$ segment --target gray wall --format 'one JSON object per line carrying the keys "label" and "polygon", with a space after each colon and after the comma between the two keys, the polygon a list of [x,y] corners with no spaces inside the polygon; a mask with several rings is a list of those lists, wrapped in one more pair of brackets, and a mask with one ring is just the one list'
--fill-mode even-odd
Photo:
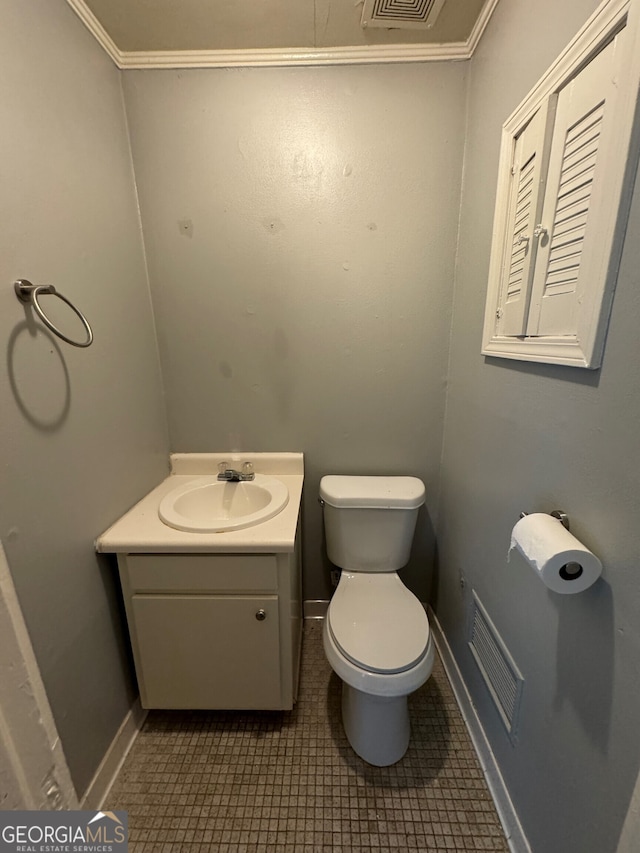
{"label": "gray wall", "polygon": [[441,443],[464,122],[465,63],[411,66],[125,73],[125,91],[167,397],[172,450],[302,450],[306,453],[305,598],[328,598],[328,569],[323,563],[320,511],[316,500],[319,478],[324,473],[415,473],[427,482],[427,509],[422,512],[413,560],[405,578],[423,598],[428,594]]}
{"label": "gray wall", "polygon": [[[596,372],[483,358],[480,353],[501,125],[597,5],[595,0],[530,4],[501,0],[471,66],[468,121],[439,516],[439,564],[437,610],[488,733],[510,793],[535,853],[612,853],[615,849],[640,762],[637,722],[640,717],[639,646],[640,461],[638,423],[640,419],[640,373],[638,362],[640,192],[636,192],[602,368]],[[559,596],[547,591],[517,554],[506,562],[510,533],[520,511],[551,511],[557,507],[569,513],[573,532],[603,559],[605,576],[593,588],[580,596]],[[476,590],[525,677],[525,683],[517,743],[510,743],[465,644],[471,588]],[[463,592],[458,581],[462,571],[468,583]]]}
{"label": "gray wall", "polygon": [[[2,411],[0,533],[76,788],[82,795],[136,694],[131,677],[112,566],[95,556],[92,539],[166,474],[167,465],[166,425],[119,73],[63,0],[4,0],[0,33],[2,77],[0,156],[2,203],[0,210],[0,332],[6,352],[0,367],[0,407]],[[18,276],[55,285],[84,311],[94,327],[95,344],[87,349],[75,349],[53,337],[15,298],[11,284]],[[74,334],[77,330],[49,298],[46,305]]]}
{"label": "gray wall", "polygon": [[[319,476],[331,472],[414,472],[426,479],[428,498],[407,580],[426,598],[436,516],[460,183],[467,65],[461,64],[392,67],[126,73],[126,89],[169,409],[172,449],[305,450],[307,457],[305,596],[328,595],[316,494]],[[602,369],[592,372],[482,358],[480,348],[501,124],[596,5],[594,0],[529,5],[502,0],[471,67],[438,536],[437,608],[535,853],[613,853],[640,764],[635,726],[640,712],[638,537],[640,374],[634,359],[637,343],[640,200],[636,194]],[[165,474],[168,440],[118,73],[62,0],[6,0],[0,36],[3,70],[0,151],[3,184],[0,323],[8,348],[0,372],[2,411],[0,531],[77,788],[82,793],[130,704],[132,689],[112,565],[95,559],[91,540]],[[546,591],[521,560],[505,561],[510,532],[520,510],[550,510],[558,506],[570,514],[574,531],[604,560],[604,579],[582,596],[560,598]],[[466,648],[466,624],[471,587],[477,591],[526,678],[517,742],[509,742]],[[86,351],[60,344],[29,318],[9,287],[16,276],[55,283],[81,306],[95,326],[96,344]]]}

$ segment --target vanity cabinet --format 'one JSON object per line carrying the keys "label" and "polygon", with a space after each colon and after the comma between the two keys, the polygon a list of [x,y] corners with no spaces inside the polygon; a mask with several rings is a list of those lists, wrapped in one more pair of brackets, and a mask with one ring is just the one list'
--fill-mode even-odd
{"label": "vanity cabinet", "polygon": [[118,562],[142,706],[146,708],[188,709],[291,709],[297,696],[302,624],[299,545],[290,553],[264,554],[118,554]]}

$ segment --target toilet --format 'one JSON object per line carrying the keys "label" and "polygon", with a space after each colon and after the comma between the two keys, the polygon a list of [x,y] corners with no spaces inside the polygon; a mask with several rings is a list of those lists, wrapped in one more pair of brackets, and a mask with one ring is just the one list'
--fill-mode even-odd
{"label": "toilet", "polygon": [[356,476],[332,476],[321,478],[320,492],[328,557],[333,564],[342,569],[340,580],[329,605],[323,628],[323,645],[329,664],[342,681],[342,717],[345,733],[354,751],[368,763],[377,766],[388,766],[400,760],[407,750],[410,736],[408,696],[426,682],[432,671],[435,653],[426,613],[421,603],[405,586],[396,572],[408,562],[419,508],[424,502],[424,484],[416,477]]}

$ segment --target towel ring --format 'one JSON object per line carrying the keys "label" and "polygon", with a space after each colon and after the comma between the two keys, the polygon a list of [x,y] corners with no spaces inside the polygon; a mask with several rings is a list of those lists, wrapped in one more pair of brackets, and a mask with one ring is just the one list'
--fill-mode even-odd
{"label": "towel ring", "polygon": [[[53,285],[46,285],[36,286],[27,280],[21,279],[14,282],[14,287],[17,297],[23,302],[31,305],[47,328],[60,338],[71,345],[82,348],[90,346],[93,341],[93,332],[88,322],[84,316],[67,298],[57,291]],[[55,295],[69,306],[82,322],[87,334],[87,340],[79,342],[72,340],[59,330],[46,315],[37,300],[40,294],[48,294]]]}

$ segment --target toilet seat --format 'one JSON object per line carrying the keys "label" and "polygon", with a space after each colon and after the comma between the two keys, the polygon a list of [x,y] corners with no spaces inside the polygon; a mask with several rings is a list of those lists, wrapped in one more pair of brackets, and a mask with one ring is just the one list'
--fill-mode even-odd
{"label": "toilet seat", "polygon": [[350,572],[345,570],[330,604],[327,616],[327,627],[336,646],[348,661],[371,673],[390,674],[405,672],[416,666],[425,655],[430,639],[429,623],[423,607],[415,596],[407,588],[395,572],[375,573]]}
{"label": "toilet seat", "polygon": [[328,616],[323,623],[323,647],[330,666],[344,684],[370,696],[393,698],[407,696],[422,686],[431,675],[435,657],[435,645],[431,634],[423,657],[413,668],[397,673],[379,673],[368,671],[349,660],[338,647],[333,638],[329,626]]}

